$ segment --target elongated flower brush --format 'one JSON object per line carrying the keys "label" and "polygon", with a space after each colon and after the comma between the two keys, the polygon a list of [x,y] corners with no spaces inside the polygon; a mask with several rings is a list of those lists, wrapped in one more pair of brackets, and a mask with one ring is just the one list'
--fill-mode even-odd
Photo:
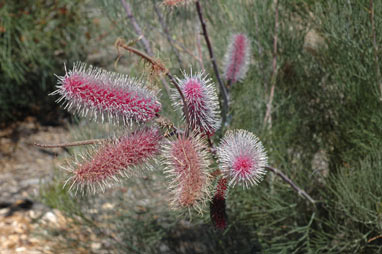
{"label": "elongated flower brush", "polygon": [[265,168],[267,165],[267,156],[264,147],[258,138],[252,133],[245,130],[236,130],[232,131],[227,131],[220,144],[217,150],[217,154],[219,162],[220,168],[222,171],[223,175],[229,179],[229,185],[241,184],[246,187],[259,183],[265,173]]}
{"label": "elongated flower brush", "polygon": [[120,176],[140,175],[145,168],[150,168],[155,161],[155,156],[160,154],[161,141],[163,137],[156,128],[147,128],[142,130],[138,130],[134,132],[118,138],[107,141],[95,148],[94,151],[86,155],[81,156],[82,158],[73,163],[69,169],[71,176],[66,183],[71,183],[70,189],[84,191],[88,189],[95,192],[99,189],[103,190],[113,182],[118,182]]}
{"label": "elongated flower brush", "polygon": [[[215,87],[210,78],[201,72],[200,73],[188,75],[184,73],[184,79],[178,79],[179,86],[185,98],[187,106],[188,118],[191,125],[191,129],[204,134],[213,135],[220,126],[221,121],[220,116],[220,112],[218,99]],[[174,107],[178,108],[182,108],[183,104],[178,92],[174,89],[172,95],[174,103]]]}
{"label": "elongated flower brush", "polygon": [[171,202],[174,208],[194,208],[200,213],[205,204],[210,198],[210,194],[211,178],[208,172],[210,163],[204,142],[200,137],[192,135],[189,137],[181,135],[175,139],[171,141],[165,146],[163,155],[166,168],[165,172],[167,176],[171,181],[169,185],[173,196]]}
{"label": "elongated flower brush", "polygon": [[74,111],[82,116],[90,115],[91,118],[104,120],[105,118],[112,122],[117,122],[121,120],[126,124],[133,122],[131,121],[142,122],[146,122],[154,118],[161,108],[161,104],[158,101],[155,93],[145,88],[141,82],[124,75],[110,72],[90,66],[88,67],[84,64],[76,63],[73,68],[63,76],[59,77],[58,89],[50,95],[57,94],[61,96],[57,101],[64,101],[65,108],[71,111]]}
{"label": "elongated flower brush", "polygon": [[250,52],[251,54],[250,42],[245,34],[236,34],[232,36],[230,44],[227,51],[225,55],[224,64],[224,78],[232,84],[245,78],[246,73],[247,73],[250,60]]}

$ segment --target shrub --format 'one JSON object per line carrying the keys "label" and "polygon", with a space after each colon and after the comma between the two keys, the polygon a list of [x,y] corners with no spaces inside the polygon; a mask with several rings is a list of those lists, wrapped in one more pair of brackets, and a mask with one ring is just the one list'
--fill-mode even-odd
{"label": "shrub", "polygon": [[[19,119],[29,115],[37,115],[43,120],[53,121],[57,112],[57,108],[52,102],[52,98],[47,98],[45,94],[54,90],[55,79],[53,74],[62,68],[64,61],[70,61],[74,59],[84,59],[88,38],[91,34],[91,26],[88,18],[84,14],[86,1],[28,0],[26,1],[1,1],[0,6],[0,54],[0,122]],[[49,120],[47,113],[51,115]]]}

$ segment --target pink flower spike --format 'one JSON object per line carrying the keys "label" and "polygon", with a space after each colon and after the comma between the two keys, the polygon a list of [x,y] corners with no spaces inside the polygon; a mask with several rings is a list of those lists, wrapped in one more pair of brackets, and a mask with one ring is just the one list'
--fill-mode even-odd
{"label": "pink flower spike", "polygon": [[267,156],[262,144],[256,136],[245,130],[235,130],[233,131],[228,131],[222,140],[217,150],[217,154],[221,170],[226,177],[230,179],[229,185],[234,185],[237,183],[241,184],[246,187],[259,183],[265,173],[265,168],[267,164]]}
{"label": "pink flower spike", "polygon": [[83,191],[89,189],[94,193],[98,190],[97,187],[104,191],[106,186],[110,186],[113,181],[119,182],[118,176],[124,176],[139,175],[143,168],[150,168],[155,161],[155,157],[160,153],[160,142],[162,137],[157,129],[151,128],[149,129],[139,130],[127,135],[114,140],[110,140],[102,144],[92,152],[77,160],[69,170],[72,175],[67,182],[71,182],[70,190],[74,187],[76,193],[78,190]]}
{"label": "pink flower spike", "polygon": [[[178,79],[178,83],[184,95],[186,100],[191,129],[202,134],[206,134],[212,136],[220,126],[221,119],[220,118],[220,114],[219,103],[215,87],[211,79],[202,73],[188,75],[184,73],[184,79]],[[178,93],[174,88],[172,95],[174,103],[174,107],[179,108],[183,108],[183,103]]]}
{"label": "pink flower spike", "polygon": [[174,208],[195,208],[200,214],[205,204],[210,198],[209,196],[211,183],[210,176],[208,172],[208,168],[210,163],[204,142],[200,137],[190,137],[180,136],[172,141],[165,147],[164,158],[164,163],[166,166],[165,174],[171,179],[170,188],[172,191],[172,198],[171,203]]}
{"label": "pink flower spike", "polygon": [[224,76],[226,80],[231,81],[232,84],[244,79],[247,72],[250,60],[251,49],[249,40],[245,34],[236,34],[232,36],[230,45],[229,46],[227,52],[225,56],[224,67]]}
{"label": "pink flower spike", "polygon": [[56,102],[64,101],[65,109],[71,110],[83,116],[90,114],[91,118],[96,119],[101,118],[103,122],[106,117],[110,122],[122,120],[126,125],[132,121],[145,122],[154,118],[161,108],[161,104],[157,100],[155,93],[143,87],[142,83],[125,75],[110,72],[90,66],[88,67],[84,64],[76,63],[73,68],[63,76],[59,78],[57,90],[50,95],[57,94],[61,96]]}

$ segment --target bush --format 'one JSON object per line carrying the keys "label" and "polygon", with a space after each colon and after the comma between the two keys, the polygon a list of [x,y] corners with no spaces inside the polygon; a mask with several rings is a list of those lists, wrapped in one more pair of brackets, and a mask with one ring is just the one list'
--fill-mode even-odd
{"label": "bush", "polygon": [[37,115],[43,120],[54,121],[58,109],[53,103],[53,98],[45,96],[52,91],[56,82],[53,74],[62,69],[65,62],[77,59],[84,59],[89,37],[91,33],[90,21],[85,12],[85,1],[29,0],[27,1],[0,1],[0,53],[0,84],[0,122],[4,122],[19,119],[29,115]]}
{"label": "bush", "polygon": [[[370,1],[279,1],[279,22],[276,76],[272,78],[274,53],[275,5],[270,1],[202,1],[218,65],[222,67],[222,61],[231,32],[243,31],[248,34],[252,43],[252,63],[246,79],[232,87],[231,124],[228,128],[240,128],[249,130],[260,136],[269,154],[270,163],[280,168],[318,201],[316,206],[309,205],[283,182],[270,173],[258,187],[247,191],[231,190],[227,199],[227,212],[230,225],[223,234],[212,232],[206,226],[209,216],[194,220],[185,230],[179,219],[171,219],[172,215],[166,206],[158,207],[154,201],[147,200],[143,206],[147,208],[144,216],[158,218],[144,226],[150,226],[147,231],[121,230],[120,235],[135,247],[145,246],[145,251],[151,253],[165,241],[170,252],[178,253],[180,248],[173,239],[181,240],[175,236],[194,237],[195,230],[201,237],[197,242],[202,244],[207,251],[219,253],[255,253],[260,250],[264,253],[376,253],[381,250],[380,238],[372,239],[381,235],[381,156],[382,120],[379,64],[378,59],[379,50],[374,48],[372,19],[376,30],[381,30],[382,20],[378,14],[371,18]],[[187,8],[177,7],[165,15],[171,38],[182,40],[184,45],[197,48],[194,37],[197,33],[191,24],[198,24],[194,7],[191,3]],[[145,23],[153,12],[153,1],[134,2],[133,9],[146,7],[144,11],[135,13],[137,19],[146,29],[145,35],[161,58],[176,59],[175,52],[166,43],[166,35],[160,32],[159,20]],[[142,222],[133,216],[111,218],[115,225],[125,225],[121,228],[139,228]],[[114,7],[104,9],[110,18],[118,25],[127,23],[122,8],[115,8],[119,3],[115,2]],[[271,126],[264,123],[271,86],[275,80],[276,84]],[[182,59],[195,68],[201,68],[200,63],[184,51],[180,50]],[[202,54],[207,71],[212,73],[206,48],[202,45]],[[381,1],[374,1],[374,13],[382,13]],[[376,44],[380,45],[382,40],[381,34],[375,33]],[[154,189],[165,191],[166,186],[160,185]],[[140,191],[150,190],[154,186],[148,185]],[[172,66],[178,67],[176,61],[171,61]],[[133,204],[138,201],[133,198],[129,202]]]}

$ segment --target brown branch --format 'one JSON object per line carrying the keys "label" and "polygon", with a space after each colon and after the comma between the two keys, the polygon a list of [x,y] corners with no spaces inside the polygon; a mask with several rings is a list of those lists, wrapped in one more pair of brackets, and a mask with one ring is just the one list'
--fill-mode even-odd
{"label": "brown branch", "polygon": [[[47,144],[33,143],[33,145],[42,148],[61,148],[78,146],[85,145],[99,144],[104,142],[108,140],[106,139],[89,139],[91,140],[74,141],[74,142],[55,144]],[[155,120],[156,124],[161,128],[166,130],[165,137],[169,137],[175,135],[184,133],[184,131],[175,127],[175,125],[168,119],[163,117],[158,114],[156,119]]]}
{"label": "brown branch", "polygon": [[200,64],[203,71],[205,70],[205,67],[204,66],[202,53],[200,41],[200,30],[198,29],[196,36],[196,43],[199,59]]}
{"label": "brown branch", "polygon": [[376,236],[372,238],[367,241],[368,243],[372,243],[371,242],[376,240],[382,238],[382,235],[377,235],[379,236]]}
{"label": "brown branch", "polygon": [[[315,205],[316,201],[308,194],[302,189],[297,186],[291,179],[278,169],[268,166],[264,168],[272,172],[276,175],[280,177],[283,181],[287,183],[301,196],[305,198],[314,205]],[[211,154],[215,155],[216,157],[217,150],[210,138],[208,136],[208,139],[207,139]],[[222,174],[222,172],[218,169],[212,173],[215,178]]]}
{"label": "brown branch", "polygon": [[378,46],[376,40],[376,31],[375,24],[374,11],[374,7],[373,0],[370,0],[370,18],[372,29],[372,41],[374,50],[374,54],[376,69],[376,73],[377,83],[379,83],[380,97],[381,102],[382,100],[382,85],[381,74],[379,65],[378,50],[379,52]]}
{"label": "brown branch", "polygon": [[[121,2],[124,8],[128,18],[133,26],[136,33],[141,39],[143,45],[146,53],[151,56],[153,56],[153,52],[148,41],[147,40],[144,36],[141,28],[140,27],[133,14],[130,5],[125,1],[127,0],[121,0]],[[168,95],[170,94],[170,91],[169,86],[166,81],[165,79],[161,78],[161,81]]]}
{"label": "brown branch", "polygon": [[153,52],[152,51],[149,43],[145,37],[144,36],[142,30],[136,20],[131,10],[131,8],[129,4],[124,0],[121,0],[121,2],[128,18],[133,26],[135,31],[137,34],[137,35],[142,37],[142,40],[141,40],[146,52],[151,56],[153,56]]}
{"label": "brown branch", "polygon": [[204,20],[200,3],[198,0],[195,2],[198,15],[201,25],[203,32],[204,37],[208,48],[210,59],[212,63],[213,67],[219,86],[221,95],[223,100],[222,113],[223,122],[223,126],[227,119],[228,109],[228,94],[226,89],[220,78],[220,77],[217,65],[214,56],[211,44],[208,34],[205,21]]}
{"label": "brown branch", "polygon": [[36,143],[32,144],[34,145],[41,148],[56,148],[69,147],[85,145],[97,144],[106,141],[106,139],[90,139],[92,140],[77,141],[68,143],[52,144],[42,144]]}
{"label": "brown branch", "polygon": [[169,72],[167,68],[160,62],[147,54],[137,49],[127,45],[123,40],[120,39],[116,41],[116,47],[121,47],[126,50],[136,55],[137,55],[146,61],[150,64],[154,72],[159,73],[167,74]]}
{"label": "brown branch", "polygon": [[174,52],[179,63],[180,68],[184,69],[183,64],[183,63],[180,56],[178,51],[174,44],[174,40],[171,37],[168,28],[162,15],[155,2],[154,0],[153,2],[154,10],[158,17],[159,22],[166,37],[169,44]]}
{"label": "brown branch", "polygon": [[282,178],[283,181],[287,183],[301,196],[305,198],[310,202],[315,205],[316,201],[302,189],[297,186],[291,179],[287,177],[284,173],[277,169],[269,166],[266,166],[265,168],[270,171]]}
{"label": "brown branch", "polygon": [[272,112],[272,106],[274,95],[276,82],[277,68],[277,51],[278,35],[279,17],[278,4],[278,0],[274,0],[275,6],[275,29],[274,33],[273,52],[272,70],[271,79],[271,85],[272,83],[269,99],[267,106],[267,109],[266,114],[264,120],[264,128],[268,123],[270,128],[272,124],[271,110]]}
{"label": "brown branch", "polygon": [[183,104],[183,111],[186,119],[187,127],[186,131],[186,135],[188,135],[188,130],[190,126],[190,124],[187,105],[185,97],[183,93],[175,79],[166,67],[158,61],[139,50],[129,46],[124,43],[124,42],[120,40],[116,42],[116,46],[124,48],[126,50],[139,56],[152,65],[153,70],[156,71],[160,72],[166,75],[170,80],[175,87],[179,94],[182,100]]}
{"label": "brown branch", "polygon": [[201,62],[200,61],[200,58],[196,56],[188,49],[181,43],[175,40],[173,40],[174,45],[178,50],[187,54],[193,58],[197,61]]}
{"label": "brown branch", "polygon": [[189,133],[189,129],[191,128],[191,122],[189,118],[188,109],[185,96],[184,95],[182,91],[177,83],[175,79],[171,74],[170,72],[167,72],[166,75],[174,85],[178,92],[181,97],[183,104],[183,112],[185,116],[187,125],[186,131],[186,135],[187,137]]}

